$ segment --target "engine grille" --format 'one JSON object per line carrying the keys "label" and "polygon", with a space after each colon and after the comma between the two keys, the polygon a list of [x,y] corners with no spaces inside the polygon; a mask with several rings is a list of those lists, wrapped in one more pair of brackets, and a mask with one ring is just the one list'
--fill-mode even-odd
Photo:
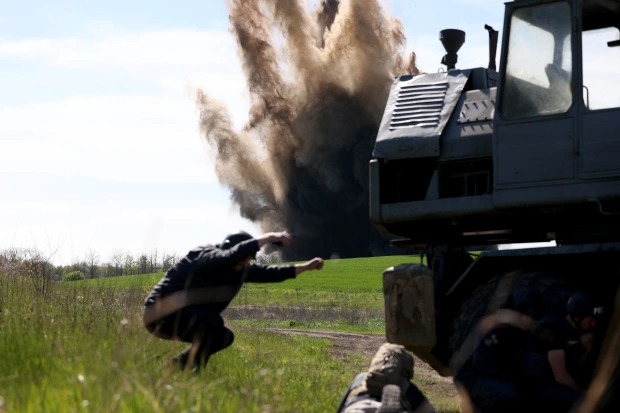
{"label": "engine grille", "polygon": [[416,83],[404,86],[399,89],[396,104],[390,122],[390,130],[412,127],[436,127],[439,123],[441,112],[444,106],[445,98],[448,85],[447,81],[424,83]]}

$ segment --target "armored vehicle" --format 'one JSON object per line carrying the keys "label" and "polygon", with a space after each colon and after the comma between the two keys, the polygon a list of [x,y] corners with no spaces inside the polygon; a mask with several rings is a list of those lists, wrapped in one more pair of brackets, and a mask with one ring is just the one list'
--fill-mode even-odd
{"label": "armored vehicle", "polygon": [[[386,298],[386,330],[388,341],[403,344],[443,375],[452,375],[451,360],[476,321],[492,307],[502,304],[516,288],[538,288],[544,296],[548,312],[562,313],[567,296],[577,288],[592,292],[608,304],[612,303],[620,280],[620,82],[615,74],[620,60],[620,0],[518,0],[506,3],[499,67],[495,67],[498,32],[486,25],[490,40],[488,68],[456,69],[457,52],[465,40],[465,33],[454,28],[439,33],[447,53],[442,62],[448,67],[439,73],[400,76],[393,82],[370,163],[370,218],[382,232],[396,237],[395,244],[421,252],[424,265],[403,265],[390,268],[383,273]],[[497,288],[509,277],[509,289]],[[544,247],[528,246],[543,241]]]}

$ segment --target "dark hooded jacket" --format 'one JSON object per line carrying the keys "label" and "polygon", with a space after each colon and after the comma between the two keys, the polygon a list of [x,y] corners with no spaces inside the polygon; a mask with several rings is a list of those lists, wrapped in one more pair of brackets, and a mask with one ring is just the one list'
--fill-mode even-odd
{"label": "dark hooded jacket", "polygon": [[217,246],[201,246],[192,250],[168,271],[155,287],[150,292],[145,301],[145,307],[152,306],[158,302],[162,302],[166,298],[175,297],[174,303],[168,313],[189,305],[204,305],[216,312],[222,312],[237,294],[244,282],[279,282],[297,276],[294,265],[278,266],[267,266],[252,264],[243,271],[235,271],[235,265],[256,254],[260,248],[257,240],[251,239],[240,243],[228,249],[222,249]]}

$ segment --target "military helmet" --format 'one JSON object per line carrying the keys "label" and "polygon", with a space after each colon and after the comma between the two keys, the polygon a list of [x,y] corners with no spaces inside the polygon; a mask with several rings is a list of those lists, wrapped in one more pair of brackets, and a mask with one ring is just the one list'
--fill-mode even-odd
{"label": "military helmet", "polygon": [[603,308],[590,294],[580,291],[571,295],[567,303],[567,313],[572,316],[575,317],[600,316],[603,312]]}

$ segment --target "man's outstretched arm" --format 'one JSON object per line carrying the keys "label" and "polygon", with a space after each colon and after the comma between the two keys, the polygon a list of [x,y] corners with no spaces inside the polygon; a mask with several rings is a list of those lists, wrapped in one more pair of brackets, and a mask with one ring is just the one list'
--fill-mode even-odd
{"label": "man's outstretched arm", "polygon": [[301,263],[295,264],[295,274],[297,275],[309,270],[319,270],[323,268],[323,259],[319,257],[316,257],[304,263]]}

